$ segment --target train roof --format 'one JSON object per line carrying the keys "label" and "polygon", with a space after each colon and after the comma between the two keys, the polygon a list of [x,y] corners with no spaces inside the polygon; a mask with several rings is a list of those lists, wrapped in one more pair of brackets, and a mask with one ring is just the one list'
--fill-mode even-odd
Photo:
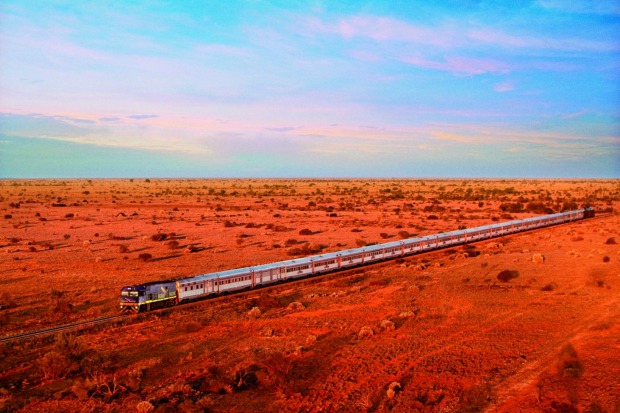
{"label": "train roof", "polygon": [[165,280],[161,281],[155,281],[134,285],[121,287],[121,291],[141,290],[144,289],[149,286],[154,285],[165,284],[167,283],[172,284],[176,283],[176,280]]}
{"label": "train roof", "polygon": [[267,270],[284,266],[286,267],[310,264],[314,261],[320,261],[332,259],[336,259],[340,256],[346,256],[364,252],[370,252],[377,251],[387,248],[397,247],[439,238],[454,236],[458,236],[475,232],[498,229],[507,225],[515,225],[537,221],[543,219],[559,217],[568,214],[584,211],[584,209],[570,211],[541,216],[525,218],[520,220],[507,221],[468,229],[458,230],[389,242],[327,253],[288,260],[256,265],[200,275],[179,279],[178,282],[193,282],[207,280],[217,278],[225,278],[239,275],[248,274],[252,271],[260,271]]}

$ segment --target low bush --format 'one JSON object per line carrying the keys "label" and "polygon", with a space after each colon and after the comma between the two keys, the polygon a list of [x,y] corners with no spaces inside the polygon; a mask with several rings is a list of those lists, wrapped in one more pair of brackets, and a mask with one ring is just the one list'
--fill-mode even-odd
{"label": "low bush", "polygon": [[581,363],[573,346],[569,343],[564,346],[561,351],[559,359],[559,366],[560,372],[563,377],[580,377],[583,371],[583,367]]}
{"label": "low bush", "polygon": [[606,240],[605,244],[610,245],[616,244],[616,241],[614,237],[611,237]]}
{"label": "low bush", "polygon": [[299,235],[313,235],[313,231],[312,231],[309,229],[305,228],[299,231]]}
{"label": "low bush", "polygon": [[179,242],[175,240],[168,240],[165,245],[170,249],[174,249],[178,248],[179,244]]}
{"label": "low bush", "polygon": [[142,253],[140,254],[139,254],[138,258],[143,261],[146,262],[151,261],[153,257],[152,254],[148,253]]}
{"label": "low bush", "polygon": [[166,239],[167,239],[167,234],[163,233],[152,234],[151,239],[153,241],[162,241]]}
{"label": "low bush", "polygon": [[515,270],[503,270],[497,275],[497,279],[502,282],[508,282],[513,279],[519,277],[519,272]]}
{"label": "low bush", "polygon": [[5,291],[0,295],[0,310],[5,309],[13,308],[16,307],[16,303],[12,298],[9,292]]}

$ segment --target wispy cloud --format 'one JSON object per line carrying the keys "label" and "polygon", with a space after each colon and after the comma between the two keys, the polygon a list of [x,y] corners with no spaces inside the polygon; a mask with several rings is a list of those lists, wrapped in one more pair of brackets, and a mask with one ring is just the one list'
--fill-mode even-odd
{"label": "wispy cloud", "polygon": [[421,57],[410,57],[400,58],[403,62],[428,69],[432,69],[450,72],[455,74],[476,75],[489,73],[498,74],[502,74],[510,72],[510,68],[508,64],[504,62],[492,59],[473,58],[453,56],[446,56],[443,61],[431,61]]}
{"label": "wispy cloud", "polygon": [[600,0],[596,1],[584,0],[573,0],[569,1],[557,0],[538,0],[537,4],[546,9],[557,10],[568,13],[590,14],[609,15],[620,15],[620,3],[614,0]]}
{"label": "wispy cloud", "polygon": [[138,114],[136,115],[132,115],[126,116],[127,118],[137,120],[151,119],[159,117],[158,115],[148,114]]}
{"label": "wispy cloud", "polygon": [[514,83],[510,81],[503,81],[505,82],[500,82],[493,85],[493,88],[496,92],[501,93],[513,91],[515,87]]}
{"label": "wispy cloud", "polygon": [[600,41],[580,38],[566,37],[548,37],[525,35],[514,35],[495,28],[475,28],[467,32],[467,36],[470,40],[490,45],[522,49],[543,49],[565,51],[611,52],[620,50],[620,46],[617,42],[609,41]]}
{"label": "wispy cloud", "polygon": [[562,118],[565,119],[572,119],[580,117],[590,113],[590,111],[588,110],[582,110],[580,111],[563,115]]}

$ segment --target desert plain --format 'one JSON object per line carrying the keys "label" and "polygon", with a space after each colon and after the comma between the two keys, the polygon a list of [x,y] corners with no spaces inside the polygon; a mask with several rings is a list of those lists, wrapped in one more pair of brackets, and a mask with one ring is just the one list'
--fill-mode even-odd
{"label": "desert plain", "polygon": [[539,412],[620,412],[620,191],[619,180],[436,180],[138,179],[107,180],[0,180],[0,336],[8,336],[117,314],[121,286],[184,277],[504,221],[591,206],[598,212],[594,218],[390,261],[351,270],[131,316],[105,325],[0,344],[0,411],[13,412]]}

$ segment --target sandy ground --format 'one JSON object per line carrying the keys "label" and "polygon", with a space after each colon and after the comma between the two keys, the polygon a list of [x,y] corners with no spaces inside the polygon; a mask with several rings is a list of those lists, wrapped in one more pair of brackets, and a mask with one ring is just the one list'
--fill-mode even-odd
{"label": "sandy ground", "polygon": [[[91,329],[78,334],[7,344],[0,348],[0,409],[7,411],[224,411],[311,412],[352,411],[449,412],[475,411],[620,412],[620,277],[620,216],[614,213],[620,202],[619,180],[536,181],[528,180],[128,180],[0,181],[0,334],[8,335],[117,313],[120,286],[287,259],[314,251],[330,251],[543,214],[545,209],[556,211],[591,205],[600,213],[597,218],[365,267],[339,274],[216,299],[130,318],[121,324]],[[518,277],[502,283],[497,276],[503,270],[515,271]]]}

